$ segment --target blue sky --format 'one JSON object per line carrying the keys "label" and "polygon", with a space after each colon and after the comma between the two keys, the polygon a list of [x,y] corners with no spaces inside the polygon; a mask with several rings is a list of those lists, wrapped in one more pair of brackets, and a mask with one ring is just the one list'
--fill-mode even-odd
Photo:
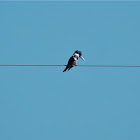
{"label": "blue sky", "polygon": [[[140,103],[139,101],[140,97],[140,68],[106,68],[84,67],[74,67],[68,72],[62,73],[64,67],[0,67],[0,140],[78,140],[139,140],[140,138],[140,109],[139,111]],[[103,64],[124,65],[140,65],[140,15],[140,2],[111,2],[106,2],[0,2],[0,64],[66,64],[69,58],[76,49],[81,50],[86,62],[79,59],[78,64],[85,65]]]}

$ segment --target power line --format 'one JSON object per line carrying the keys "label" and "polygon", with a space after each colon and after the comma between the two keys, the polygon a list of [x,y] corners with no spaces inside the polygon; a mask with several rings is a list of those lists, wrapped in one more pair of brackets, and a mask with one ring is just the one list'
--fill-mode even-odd
{"label": "power line", "polygon": [[67,66],[65,65],[51,65],[39,64],[0,64],[0,66],[38,66],[36,67],[43,66]]}
{"label": "power line", "polygon": [[78,65],[76,66],[81,66],[94,67],[140,67],[140,65]]}
{"label": "power line", "polygon": [[[53,65],[39,64],[0,64],[0,66],[22,66],[20,67],[25,66],[31,66],[29,67],[33,66],[38,67],[42,67],[43,66],[44,67],[51,66],[49,67],[54,66],[67,66],[65,65]],[[140,67],[140,65],[77,65],[75,66],[89,67]]]}

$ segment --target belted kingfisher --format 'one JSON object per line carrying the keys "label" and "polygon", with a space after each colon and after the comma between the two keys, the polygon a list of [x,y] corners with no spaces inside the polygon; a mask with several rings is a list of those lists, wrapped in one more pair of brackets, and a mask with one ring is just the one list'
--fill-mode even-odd
{"label": "belted kingfisher", "polygon": [[63,71],[64,73],[66,70],[70,70],[72,67],[76,66],[79,56],[84,62],[85,60],[82,56],[82,52],[77,50],[76,50],[73,55],[74,56],[71,56],[66,67]]}

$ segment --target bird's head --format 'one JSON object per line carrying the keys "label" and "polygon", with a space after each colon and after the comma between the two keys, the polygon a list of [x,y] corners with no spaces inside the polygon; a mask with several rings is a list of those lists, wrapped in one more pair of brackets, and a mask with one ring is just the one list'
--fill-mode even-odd
{"label": "bird's head", "polygon": [[84,62],[85,60],[82,56],[82,52],[77,50],[74,52],[74,54],[78,59],[80,57]]}

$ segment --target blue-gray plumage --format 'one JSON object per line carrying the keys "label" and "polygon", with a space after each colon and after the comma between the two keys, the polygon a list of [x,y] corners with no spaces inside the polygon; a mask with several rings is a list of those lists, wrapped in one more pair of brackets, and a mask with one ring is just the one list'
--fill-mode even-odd
{"label": "blue-gray plumage", "polygon": [[72,67],[76,66],[79,56],[82,60],[86,61],[85,60],[82,56],[82,52],[77,50],[76,50],[73,55],[74,56],[71,56],[66,67],[63,71],[64,73],[66,70],[70,70]]}

